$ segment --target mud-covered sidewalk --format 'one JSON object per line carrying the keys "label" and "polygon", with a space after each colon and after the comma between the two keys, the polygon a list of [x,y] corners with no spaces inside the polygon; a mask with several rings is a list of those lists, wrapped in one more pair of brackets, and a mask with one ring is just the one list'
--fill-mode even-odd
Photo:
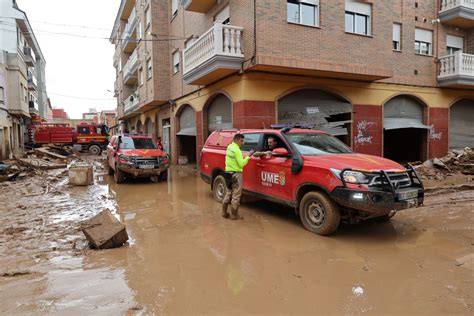
{"label": "mud-covered sidewalk", "polygon": [[[85,156],[95,167],[95,184],[87,187],[69,186],[65,169],[36,172],[16,181],[0,183],[0,314],[220,314],[374,314],[472,314],[474,307],[474,189],[472,176],[456,174],[440,180],[428,181],[430,185],[424,207],[399,212],[390,222],[342,226],[335,235],[325,238],[305,231],[291,210],[276,204],[261,202],[244,204],[242,211],[245,221],[229,221],[220,217],[219,206],[213,199],[209,186],[201,181],[195,169],[188,167],[173,167],[167,182],[136,181],[117,186],[102,167],[100,160]],[[121,248],[97,251],[89,249],[79,223],[103,210],[108,208],[126,225],[130,238],[129,243]]]}

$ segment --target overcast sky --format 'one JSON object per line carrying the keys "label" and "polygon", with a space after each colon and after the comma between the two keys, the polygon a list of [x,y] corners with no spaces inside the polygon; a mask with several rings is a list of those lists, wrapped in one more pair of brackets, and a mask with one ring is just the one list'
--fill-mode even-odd
{"label": "overcast sky", "polygon": [[[82,112],[88,112],[89,107],[99,110],[112,110],[116,108],[116,102],[113,96],[115,73],[113,62],[114,46],[108,41],[121,0],[80,0],[76,1],[66,0],[17,0],[18,5],[27,15],[46,61],[46,88],[53,107],[64,108],[71,118],[81,118]],[[62,34],[51,34],[51,32],[73,34],[77,36]],[[70,96],[70,97],[59,96],[58,94]],[[74,27],[68,25],[79,25]]]}

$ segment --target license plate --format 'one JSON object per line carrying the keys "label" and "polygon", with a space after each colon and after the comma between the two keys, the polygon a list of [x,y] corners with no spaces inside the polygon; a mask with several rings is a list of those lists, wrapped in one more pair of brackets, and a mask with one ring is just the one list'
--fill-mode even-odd
{"label": "license plate", "polygon": [[399,195],[399,200],[406,200],[416,198],[418,197],[418,190],[409,190],[411,191],[400,192]]}
{"label": "license plate", "polygon": [[142,169],[153,169],[154,167],[154,165],[148,164],[145,164],[138,166]]}

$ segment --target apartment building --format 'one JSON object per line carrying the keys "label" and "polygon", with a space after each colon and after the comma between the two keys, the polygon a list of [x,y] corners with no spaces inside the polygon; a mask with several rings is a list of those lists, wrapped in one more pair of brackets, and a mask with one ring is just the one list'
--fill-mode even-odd
{"label": "apartment building", "polygon": [[27,139],[27,127],[33,114],[46,118],[48,114],[48,98],[46,93],[45,74],[45,60],[26,15],[18,6],[15,0],[0,0],[0,71],[1,75],[0,84],[0,112],[0,138],[2,158],[6,158],[21,152]]}
{"label": "apartment building", "polygon": [[180,156],[187,156],[188,161],[196,161],[207,136],[214,130],[222,128],[267,128],[274,124],[307,124],[335,135],[358,152],[383,156],[400,161],[417,161],[444,155],[449,148],[474,146],[474,0],[415,1],[297,0],[278,1],[262,0],[169,0],[165,1],[123,0],[110,38],[115,45],[114,64],[117,70],[118,119],[122,121],[124,130],[162,136],[174,162]]}

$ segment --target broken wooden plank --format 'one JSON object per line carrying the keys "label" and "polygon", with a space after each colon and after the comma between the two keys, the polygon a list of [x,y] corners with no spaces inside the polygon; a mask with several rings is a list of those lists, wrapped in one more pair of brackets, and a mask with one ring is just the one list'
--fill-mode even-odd
{"label": "broken wooden plank", "polygon": [[113,216],[109,210],[105,210],[94,217],[83,222],[81,225],[82,230],[88,240],[94,248],[101,249],[114,248],[122,246],[128,239],[128,236],[125,225],[121,223]]}
{"label": "broken wooden plank", "polygon": [[66,160],[67,158],[67,157],[53,152],[48,150],[45,148],[37,148],[36,147],[35,152],[41,155],[46,155],[56,159]]}
{"label": "broken wooden plank", "polygon": [[32,168],[45,170],[56,169],[66,168],[68,166],[64,163],[54,163],[43,159],[35,158],[29,157],[31,158],[17,158],[18,162],[21,164]]}

